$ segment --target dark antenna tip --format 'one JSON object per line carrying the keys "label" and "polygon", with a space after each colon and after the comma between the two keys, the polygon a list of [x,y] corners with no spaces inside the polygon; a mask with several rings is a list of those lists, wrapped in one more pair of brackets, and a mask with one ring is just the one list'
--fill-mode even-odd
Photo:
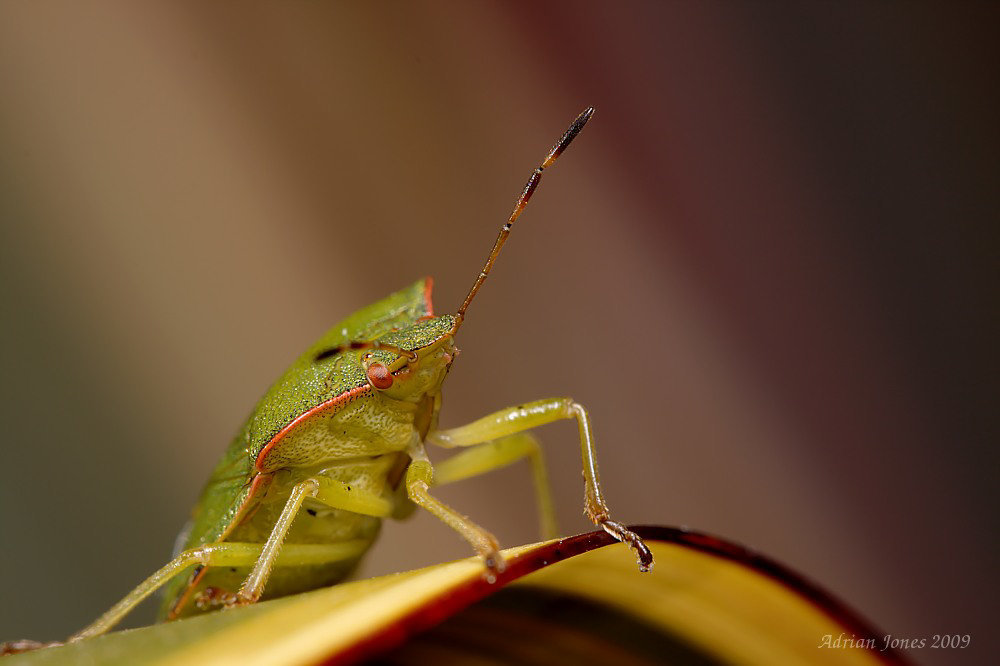
{"label": "dark antenna tip", "polygon": [[502,227],[483,268],[455,316],[455,323],[450,332],[453,336],[462,324],[467,309],[490,272],[495,261],[507,239],[514,223],[518,218],[541,180],[543,170],[552,165],[561,154],[583,128],[595,112],[594,107],[589,106],[578,115],[558,141],[550,150],[545,158],[533,171],[522,191],[507,221]]}
{"label": "dark antenna tip", "polygon": [[595,111],[593,106],[587,108],[579,114],[556,144],[551,150],[549,154],[543,162],[540,168],[543,169],[551,165],[561,154],[583,128],[593,115]]}

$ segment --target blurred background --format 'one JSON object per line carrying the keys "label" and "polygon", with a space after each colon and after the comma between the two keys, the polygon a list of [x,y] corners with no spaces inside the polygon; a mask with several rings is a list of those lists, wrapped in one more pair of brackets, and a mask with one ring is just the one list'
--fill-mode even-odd
{"label": "blurred background", "polygon": [[[819,582],[897,638],[963,633],[987,656],[996,615],[996,248],[998,149],[996,5],[857,3],[822,4],[646,3],[141,4],[122,1],[0,3],[0,416],[5,427],[0,485],[0,638],[59,639],[88,623],[164,562],[212,466],[263,390],[310,342],[348,313],[430,273],[438,311],[453,311],[464,296],[531,169],[579,111],[594,104],[595,119],[546,177],[471,312],[445,392],[442,427],[455,426],[517,401],[570,394],[592,410],[605,491],[616,517],[626,522],[685,525],[751,545]],[[440,493],[511,546],[537,539],[529,472],[523,463]],[[362,573],[383,573],[468,555],[466,544],[427,514],[387,526]],[[585,532],[576,426],[556,423],[542,430],[563,530]],[[970,663],[976,652],[911,652],[924,663]],[[148,607],[130,625],[152,618]]]}

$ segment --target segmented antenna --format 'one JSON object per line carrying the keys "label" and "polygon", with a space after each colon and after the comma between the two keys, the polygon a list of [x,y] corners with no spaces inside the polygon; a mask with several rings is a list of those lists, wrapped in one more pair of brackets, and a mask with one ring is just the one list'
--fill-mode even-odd
{"label": "segmented antenna", "polygon": [[[575,119],[556,144],[552,147],[543,161],[531,174],[507,221],[502,227],[483,268],[455,316],[455,322],[448,334],[454,335],[463,322],[466,310],[485,281],[510,233],[513,225],[523,211],[540,181],[543,170],[552,165],[594,114],[594,107],[588,107]],[[374,349],[394,352],[406,357],[411,363],[417,360],[417,354],[394,345],[372,341],[353,341],[323,351],[314,356],[314,361],[319,362],[348,350]]]}
{"label": "segmented antenna", "polygon": [[455,323],[451,330],[451,334],[455,333],[462,324],[466,311],[480,288],[485,281],[510,233],[512,227],[526,206],[530,198],[540,182],[543,170],[553,164],[560,155],[582,129],[594,113],[594,107],[588,107],[577,117],[550,151],[540,165],[531,174],[507,221],[502,227],[484,266],[457,313]]}

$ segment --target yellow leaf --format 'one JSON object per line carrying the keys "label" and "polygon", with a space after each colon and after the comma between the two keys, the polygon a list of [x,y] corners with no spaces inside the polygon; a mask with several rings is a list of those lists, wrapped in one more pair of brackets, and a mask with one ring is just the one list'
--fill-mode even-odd
{"label": "yellow leaf", "polygon": [[404,573],[347,583],[256,605],[128,631],[8,658],[4,665],[69,663],[190,665],[233,664],[237,665],[347,663],[377,655],[394,663],[591,663],[633,663],[850,664],[903,663],[899,653],[879,651],[879,633],[826,593],[780,565],[739,546],[703,535],[662,527],[635,528],[648,541],[657,561],[652,573],[640,574],[630,552],[602,531],[504,551],[509,566],[495,584],[485,581],[481,561],[471,558]]}

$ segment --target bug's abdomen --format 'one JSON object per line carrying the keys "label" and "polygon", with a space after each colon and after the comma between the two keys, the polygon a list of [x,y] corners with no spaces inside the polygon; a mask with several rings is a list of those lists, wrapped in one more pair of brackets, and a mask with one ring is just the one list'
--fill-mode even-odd
{"label": "bug's abdomen", "polygon": [[[272,570],[264,591],[263,599],[274,598],[330,585],[339,582],[349,575],[378,534],[381,518],[332,507],[310,498],[304,502],[283,544],[352,544],[348,554],[324,564],[281,564],[281,559]],[[369,494],[391,500],[393,493],[386,480],[388,471],[396,465],[397,453],[377,456],[359,457],[310,469],[280,470],[275,473],[266,493],[243,520],[226,536],[225,541],[262,544],[270,534],[293,486],[309,477],[322,477],[342,484],[355,492]],[[178,609],[177,618],[204,612],[192,600],[209,587],[231,593],[237,592],[252,568],[247,567],[209,567],[198,577],[195,588],[185,590],[184,597],[189,600]]]}

